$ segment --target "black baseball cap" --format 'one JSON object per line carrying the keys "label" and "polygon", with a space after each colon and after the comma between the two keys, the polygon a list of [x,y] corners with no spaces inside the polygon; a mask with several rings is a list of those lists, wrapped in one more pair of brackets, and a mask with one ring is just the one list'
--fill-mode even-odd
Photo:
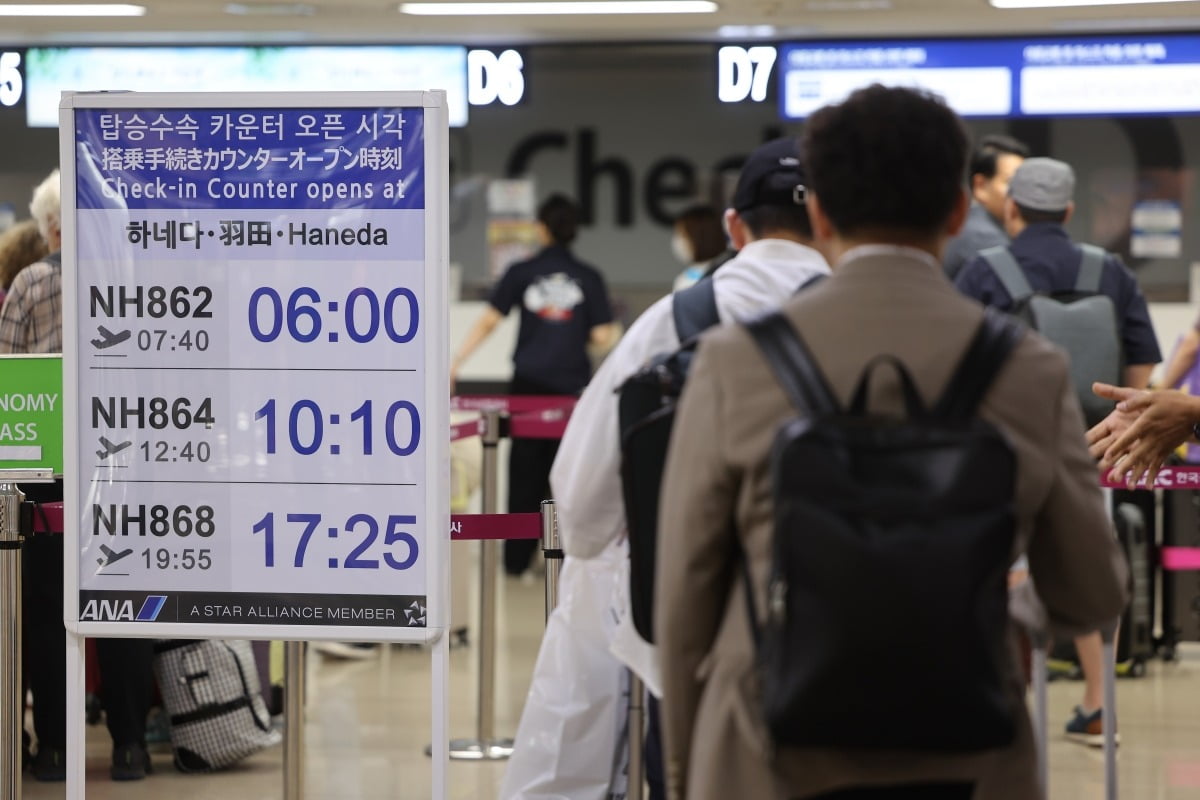
{"label": "black baseball cap", "polygon": [[767,142],[753,151],[743,165],[730,206],[740,212],[759,206],[798,206],[804,204],[806,191],[804,172],[798,137],[786,137]]}

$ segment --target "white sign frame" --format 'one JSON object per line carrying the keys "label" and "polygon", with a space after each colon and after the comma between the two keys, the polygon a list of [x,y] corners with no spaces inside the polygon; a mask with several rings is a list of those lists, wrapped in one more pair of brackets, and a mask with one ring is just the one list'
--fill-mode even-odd
{"label": "white sign frame", "polygon": [[[82,711],[84,694],[83,636],[371,641],[432,644],[432,687],[433,797],[446,797],[448,685],[449,563],[449,441],[444,432],[449,430],[448,271],[448,129],[445,91],[424,91],[320,93],[64,93],[60,109],[60,148],[62,176],[64,386],[63,391],[65,472],[64,499],[64,623],[67,631],[68,759],[68,799],[82,798],[85,742]],[[424,112],[424,292],[421,302],[425,373],[422,419],[425,459],[423,511],[426,602],[426,626],[410,627],[91,621],[79,620],[80,570],[81,409],[79,373],[81,336],[94,335],[80,330],[76,185],[76,110],[167,109],[275,109],[421,108]]]}

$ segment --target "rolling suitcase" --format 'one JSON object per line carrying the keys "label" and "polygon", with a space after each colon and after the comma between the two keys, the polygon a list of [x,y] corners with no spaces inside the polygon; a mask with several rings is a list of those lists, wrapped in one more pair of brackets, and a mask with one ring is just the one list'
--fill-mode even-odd
{"label": "rolling suitcase", "polygon": [[[1154,655],[1156,648],[1153,632],[1154,620],[1154,583],[1155,571],[1154,542],[1146,519],[1154,519],[1154,496],[1152,492],[1140,491],[1132,492],[1116,491],[1113,519],[1117,535],[1128,560],[1132,581],[1131,600],[1122,617],[1116,645],[1116,673],[1123,677],[1142,677],[1146,670],[1146,664]],[[1049,674],[1054,677],[1080,678],[1072,637],[1056,637],[1048,664]]]}
{"label": "rolling suitcase", "polygon": [[260,693],[259,678],[250,642],[230,640],[162,640],[155,645],[154,670],[170,720],[172,748],[176,767],[183,772],[208,772],[228,766],[260,750],[282,742],[281,734],[272,728],[270,715]]}
{"label": "rolling suitcase", "polygon": [[1141,502],[1129,502],[1117,491],[1117,504],[1113,515],[1118,537],[1126,553],[1132,578],[1131,601],[1122,617],[1116,645],[1117,675],[1139,677],[1145,675],[1145,665],[1155,652],[1153,631],[1154,619],[1154,541],[1147,520],[1154,518],[1154,492],[1127,493],[1141,496],[1136,499],[1148,501],[1149,513]]}

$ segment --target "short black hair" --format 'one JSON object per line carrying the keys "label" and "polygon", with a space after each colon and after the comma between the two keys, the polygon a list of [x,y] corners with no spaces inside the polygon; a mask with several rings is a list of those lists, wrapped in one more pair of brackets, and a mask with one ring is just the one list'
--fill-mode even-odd
{"label": "short black hair", "polygon": [[546,228],[553,242],[559,245],[568,245],[576,238],[580,215],[579,208],[576,203],[565,195],[556,193],[547,198],[538,209],[537,218]]}
{"label": "short black hair", "polygon": [[1032,209],[1014,201],[1019,214],[1024,221],[1028,224],[1045,223],[1056,223],[1061,224],[1065,222],[1067,214],[1067,210],[1051,211]]}
{"label": "short black hair", "polygon": [[802,205],[783,206],[779,205],[758,205],[739,212],[739,216],[755,240],[765,238],[772,234],[787,233],[807,239],[813,238],[813,232],[806,206]]}
{"label": "short black hair", "polygon": [[844,102],[822,108],[810,116],[805,132],[806,174],[824,212],[840,235],[853,235],[864,230],[883,230],[932,235],[939,232],[963,195],[961,180],[967,160],[968,138],[963,122],[941,99],[927,92],[905,88],[889,88],[877,84],[855,91]]}
{"label": "short black hair", "polygon": [[996,174],[998,157],[1003,154],[1015,155],[1027,159],[1031,153],[1029,147],[1015,138],[1005,135],[994,134],[986,136],[980,140],[971,155],[967,177],[968,184],[972,183],[975,175],[981,175],[989,179],[994,178]]}

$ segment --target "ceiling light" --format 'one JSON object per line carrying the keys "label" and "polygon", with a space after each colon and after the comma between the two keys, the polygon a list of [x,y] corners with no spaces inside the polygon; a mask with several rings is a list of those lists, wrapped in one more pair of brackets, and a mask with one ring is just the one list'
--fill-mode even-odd
{"label": "ceiling light", "polygon": [[1182,17],[1134,18],[1136,19],[1122,18],[1063,19],[1052,22],[1052,27],[1058,30],[1074,31],[1094,33],[1100,30],[1112,30],[1125,31],[1136,30],[1159,31],[1170,29],[1183,29],[1188,30],[1200,28],[1200,17],[1192,16],[1180,16]]}
{"label": "ceiling light", "polygon": [[228,3],[225,7],[225,13],[232,15],[247,16],[312,16],[316,10],[312,5],[297,3],[251,2],[253,3]]}
{"label": "ceiling light", "polygon": [[1186,2],[1196,2],[1196,0],[988,0],[992,6],[999,9],[1020,9],[1043,8],[1102,6],[1129,5],[1140,4]]}
{"label": "ceiling light", "polygon": [[145,6],[126,4],[0,4],[0,16],[41,17],[66,16],[85,17],[124,16],[143,16],[146,12]]}
{"label": "ceiling light", "polygon": [[500,15],[629,14],[714,13],[718,8],[717,4],[708,0],[546,0],[542,2],[408,2],[398,5],[401,13],[416,15],[466,15],[477,16]]}
{"label": "ceiling light", "polygon": [[723,38],[745,39],[756,38],[766,38],[775,36],[778,32],[774,25],[766,24],[760,25],[729,25],[721,26],[718,30],[718,35]]}
{"label": "ceiling light", "polygon": [[827,12],[832,11],[857,11],[892,10],[891,0],[811,0],[807,5],[809,11]]}

